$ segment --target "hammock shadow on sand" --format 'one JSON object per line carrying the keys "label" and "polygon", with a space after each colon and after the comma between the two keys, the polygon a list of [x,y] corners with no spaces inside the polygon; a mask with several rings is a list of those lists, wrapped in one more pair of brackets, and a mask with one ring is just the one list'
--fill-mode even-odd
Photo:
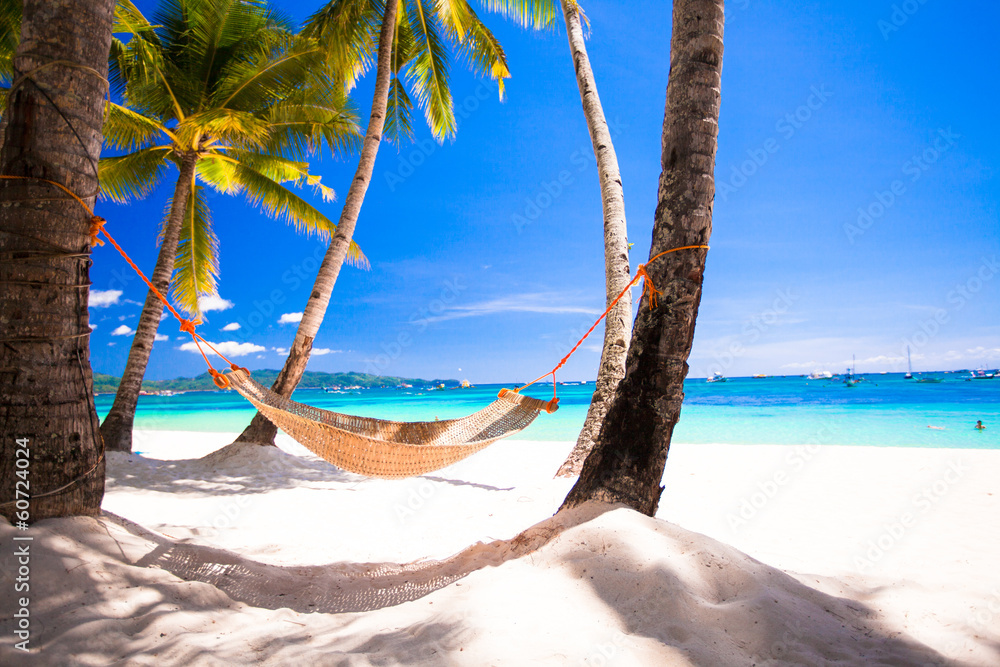
{"label": "hammock shadow on sand", "polygon": [[[351,484],[363,482],[366,478],[340,469],[324,461],[295,456],[275,447],[264,447],[251,443],[232,443],[199,459],[162,460],[145,458],[134,454],[129,456],[127,463],[113,459],[107,470],[107,482],[109,486],[124,487],[175,494],[189,493],[219,495],[248,494],[262,494],[272,491],[338,483],[338,490],[350,490]],[[130,469],[134,466],[146,468],[133,474]],[[117,455],[111,452],[109,458]]]}
{"label": "hammock shadow on sand", "polygon": [[[128,458],[128,463],[114,459],[107,469],[106,478],[108,487],[131,488],[172,494],[255,495],[277,490],[319,488],[339,491],[353,491],[356,486],[374,481],[369,478],[342,470],[325,461],[294,455],[276,447],[265,447],[252,443],[232,443],[199,459],[164,460],[148,459],[132,453]],[[450,485],[472,487],[486,491],[511,491],[514,487],[500,487],[435,475],[422,475],[417,478]],[[145,466],[139,475],[129,469],[134,466]],[[112,457],[125,456],[112,453]]]}
{"label": "hammock shadow on sand", "polygon": [[600,507],[587,512],[576,512],[569,520],[564,516],[547,520],[509,539],[475,544],[444,560],[426,560],[406,564],[382,563],[335,563],[317,566],[280,566],[256,562],[229,551],[195,544],[177,543],[110,512],[104,512],[103,516],[133,534],[154,542],[158,546],[136,562],[135,566],[162,569],[184,580],[205,583],[215,587],[234,600],[255,607],[275,610],[285,608],[302,613],[340,613],[372,611],[416,600],[458,581],[475,571],[487,567],[494,567],[537,550],[566,530],[590,520],[610,507]]}

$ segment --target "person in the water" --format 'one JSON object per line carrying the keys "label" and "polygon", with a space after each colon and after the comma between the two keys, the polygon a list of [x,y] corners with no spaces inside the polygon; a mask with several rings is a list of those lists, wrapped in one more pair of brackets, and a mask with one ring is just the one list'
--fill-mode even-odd
{"label": "person in the water", "polygon": [[975,427],[978,430],[985,430],[986,428],[984,424],[983,424],[981,420],[977,420]]}

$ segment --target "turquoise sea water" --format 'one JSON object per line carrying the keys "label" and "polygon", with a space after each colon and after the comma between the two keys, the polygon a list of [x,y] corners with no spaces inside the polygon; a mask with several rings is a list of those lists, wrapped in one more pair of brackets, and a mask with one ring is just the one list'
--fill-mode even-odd
{"label": "turquoise sea water", "polygon": [[[1000,449],[1000,379],[965,381],[957,374],[939,374],[940,384],[927,384],[905,379],[899,374],[868,376],[868,380],[850,388],[838,380],[809,380],[803,377],[754,379],[735,377],[724,383],[707,383],[701,379],[685,382],[686,399],[673,441],[689,443],[768,444],[819,444]],[[403,421],[443,419],[468,415],[492,401],[502,385],[487,385],[464,390],[366,389],[336,395],[318,390],[297,390],[294,399],[317,407],[344,413]],[[233,391],[217,392],[191,392],[169,397],[141,396],[136,417],[137,429],[240,432],[254,414],[251,406]],[[592,384],[559,386],[560,410],[553,415],[541,414],[530,428],[513,437],[526,440],[575,440],[584,420],[593,389]],[[97,396],[97,409],[102,418],[111,407],[112,395]],[[528,392],[540,398],[550,398],[551,384]],[[988,430],[980,432],[972,428],[978,418],[984,421]]]}

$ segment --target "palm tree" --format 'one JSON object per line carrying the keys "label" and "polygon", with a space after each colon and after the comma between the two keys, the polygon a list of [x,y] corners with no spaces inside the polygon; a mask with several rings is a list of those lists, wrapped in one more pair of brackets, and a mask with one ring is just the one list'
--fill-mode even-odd
{"label": "palm tree", "polygon": [[[337,227],[323,260],[287,358],[271,390],[289,397],[302,377],[350,243],[371,177],[384,130],[398,141],[410,137],[413,102],[407,88],[411,90],[424,113],[433,135],[439,140],[454,134],[456,125],[448,79],[448,41],[469,63],[475,71],[498,81],[502,97],[503,79],[509,76],[502,47],[465,0],[431,3],[426,0],[332,0],[308,20],[304,33],[325,45],[329,61],[338,71],[351,72],[348,87],[371,66],[373,54],[376,64],[376,79],[371,111],[356,172],[347,193]],[[277,428],[258,412],[237,441],[273,444]]]}
{"label": "palm tree", "polygon": [[[51,184],[32,178],[41,175],[79,194],[90,207],[98,186],[97,161],[101,146],[101,128],[114,0],[96,0],[84,3],[68,0],[25,0],[19,29],[21,37],[13,63],[13,85],[4,116],[10,118],[0,159],[0,174],[28,179],[0,180],[0,282],[4,293],[0,303],[0,443],[0,514],[12,521],[34,521],[55,516],[99,514],[104,487],[104,469],[89,359],[88,289],[90,216],[79,203]],[[32,496],[27,508],[23,508],[24,492]]]}
{"label": "palm tree", "polygon": [[[576,0],[562,0],[561,6],[583,109],[596,159],[602,198],[606,289],[606,303],[610,306],[618,296],[622,296],[606,317],[603,345],[596,385],[584,424],[575,447],[557,472],[557,476],[578,476],[584,460],[592,448],[619,381],[625,374],[625,363],[632,326],[632,303],[630,291],[624,291],[630,280],[629,249],[622,182],[612,138],[599,96],[595,79],[586,48],[582,23],[586,20]],[[515,20],[523,26],[539,29],[554,25],[556,3],[551,0],[528,1],[496,0],[490,3],[493,9]]]}
{"label": "palm tree", "polygon": [[595,446],[585,462],[580,477],[561,506],[568,508],[590,500],[624,504],[651,516],[655,514],[662,491],[660,484],[672,433],[679,416],[705,268],[705,249],[682,250],[653,259],[665,251],[685,246],[707,244],[711,233],[723,45],[723,0],[674,0],[670,67],[662,142],[662,166],[648,272],[654,286],[661,291],[659,307],[651,309],[648,296],[642,299],[628,354],[627,373],[618,387]]}
{"label": "palm tree", "polygon": [[[344,88],[333,79],[317,42],[294,35],[290,22],[262,2],[239,0],[174,0],[159,7],[154,27],[137,13],[129,18],[132,37],[127,44],[117,41],[112,45],[112,79],[124,99],[124,105],[109,104],[105,125],[106,145],[127,153],[103,159],[100,166],[102,195],[121,203],[149,194],[172,164],[178,168],[178,179],[163,227],[158,258],[150,280],[162,294],[171,282],[175,300],[193,316],[199,316],[199,299],[215,292],[217,243],[200,182],[222,193],[241,194],[252,204],[305,230],[331,234],[336,225],[317,209],[283,185],[313,185],[327,201],[334,194],[311,175],[302,157],[326,143],[332,150],[348,147],[359,132],[352,116],[346,112]],[[164,306],[152,289],[147,296],[113,406],[100,428],[108,449],[130,452],[134,415],[142,381]],[[348,254],[355,263],[365,261],[357,247],[352,245]]]}

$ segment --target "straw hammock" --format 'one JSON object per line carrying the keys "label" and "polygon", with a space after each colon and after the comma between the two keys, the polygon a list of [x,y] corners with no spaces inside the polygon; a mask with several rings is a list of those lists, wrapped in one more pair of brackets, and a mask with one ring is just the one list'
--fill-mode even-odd
{"label": "straw hammock", "polygon": [[[340,414],[291,401],[262,386],[251,378],[249,371],[231,362],[195,330],[200,321],[185,320],[105,229],[106,220],[97,215],[80,197],[58,182],[40,178],[0,175],[0,179],[25,179],[46,182],[64,191],[79,203],[91,217],[90,248],[104,244],[98,237],[103,234],[179,322],[181,331],[189,333],[209,368],[209,372],[218,387],[235,389],[273,423],[314,453],[342,469],[371,477],[394,479],[416,476],[451,465],[483,449],[496,441],[525,429],[542,410],[551,413],[558,409],[558,398],[543,401],[502,388],[496,400],[485,408],[465,418],[430,422],[398,422]],[[665,250],[638,267],[636,274],[592,326],[552,370],[526,385],[522,389],[550,376],[555,390],[556,374],[629,289],[642,279],[650,307],[655,307],[658,291],[653,285],[644,267],[666,254],[689,249],[708,249],[708,245],[690,245]],[[230,364],[231,373],[218,372],[209,360],[202,343]]]}
{"label": "straw hammock", "polygon": [[268,419],[312,452],[342,469],[367,476],[389,479],[412,477],[451,465],[483,449],[498,440],[520,431],[530,425],[541,411],[553,412],[558,408],[555,401],[543,401],[503,389],[496,400],[485,408],[464,418],[429,422],[399,422],[341,414],[298,403],[281,396],[253,380],[244,369],[226,373],[229,385],[251,403]]}

